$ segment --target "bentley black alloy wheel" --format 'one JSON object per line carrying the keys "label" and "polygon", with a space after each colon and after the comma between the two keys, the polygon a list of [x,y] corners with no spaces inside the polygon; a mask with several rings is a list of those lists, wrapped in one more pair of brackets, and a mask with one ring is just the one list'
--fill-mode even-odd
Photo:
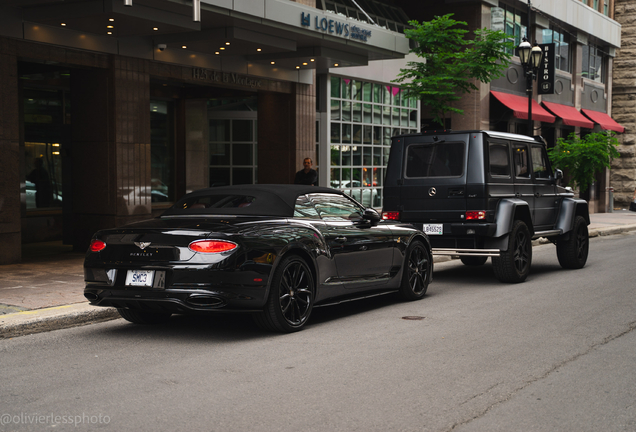
{"label": "bentley black alloy wheel", "polygon": [[426,293],[429,281],[430,261],[430,255],[424,244],[418,240],[414,240],[408,247],[405,259],[402,281],[399,293],[406,300],[414,300],[421,299]]}
{"label": "bentley black alloy wheel", "polygon": [[292,332],[300,330],[306,323],[311,313],[313,305],[315,286],[312,274],[309,267],[303,259],[297,256],[285,257],[274,274],[267,304],[265,310],[255,317],[257,324],[267,329],[282,332]]}

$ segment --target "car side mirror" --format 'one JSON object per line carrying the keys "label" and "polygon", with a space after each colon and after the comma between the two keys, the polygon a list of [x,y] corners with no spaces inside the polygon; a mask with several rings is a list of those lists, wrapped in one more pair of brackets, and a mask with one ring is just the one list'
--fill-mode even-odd
{"label": "car side mirror", "polygon": [[367,221],[373,226],[377,225],[381,219],[380,215],[375,209],[371,208],[366,208],[362,216],[365,221]]}
{"label": "car side mirror", "polygon": [[555,169],[555,178],[557,181],[563,179],[563,171],[559,169]]}

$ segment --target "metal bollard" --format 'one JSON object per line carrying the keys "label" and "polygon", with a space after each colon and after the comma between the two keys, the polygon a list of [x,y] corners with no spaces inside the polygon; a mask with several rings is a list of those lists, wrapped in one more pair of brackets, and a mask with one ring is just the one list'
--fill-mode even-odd
{"label": "metal bollard", "polygon": [[614,205],[614,189],[613,187],[609,187],[605,189],[609,192],[608,205],[607,213],[613,213]]}

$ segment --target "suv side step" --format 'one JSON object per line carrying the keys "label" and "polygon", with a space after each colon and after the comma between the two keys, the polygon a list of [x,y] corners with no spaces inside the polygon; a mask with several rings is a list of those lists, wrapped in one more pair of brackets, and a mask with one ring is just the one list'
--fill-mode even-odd
{"label": "suv side step", "polygon": [[496,257],[500,256],[500,249],[469,249],[447,248],[433,248],[431,252],[435,255],[447,255],[470,256],[477,256]]}
{"label": "suv side step", "polygon": [[558,229],[554,230],[550,230],[542,231],[535,232],[533,236],[533,240],[542,237],[546,237],[557,236],[563,234],[562,230]]}

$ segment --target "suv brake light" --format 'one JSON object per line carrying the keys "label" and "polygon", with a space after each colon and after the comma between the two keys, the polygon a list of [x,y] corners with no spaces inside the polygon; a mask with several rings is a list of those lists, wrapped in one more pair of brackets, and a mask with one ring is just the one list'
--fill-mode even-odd
{"label": "suv brake light", "polygon": [[382,219],[385,220],[390,220],[399,221],[400,219],[400,212],[398,211],[390,211],[386,212],[383,212],[382,215]]}
{"label": "suv brake light", "polygon": [[466,220],[482,220],[486,218],[486,211],[467,211],[465,215]]}

